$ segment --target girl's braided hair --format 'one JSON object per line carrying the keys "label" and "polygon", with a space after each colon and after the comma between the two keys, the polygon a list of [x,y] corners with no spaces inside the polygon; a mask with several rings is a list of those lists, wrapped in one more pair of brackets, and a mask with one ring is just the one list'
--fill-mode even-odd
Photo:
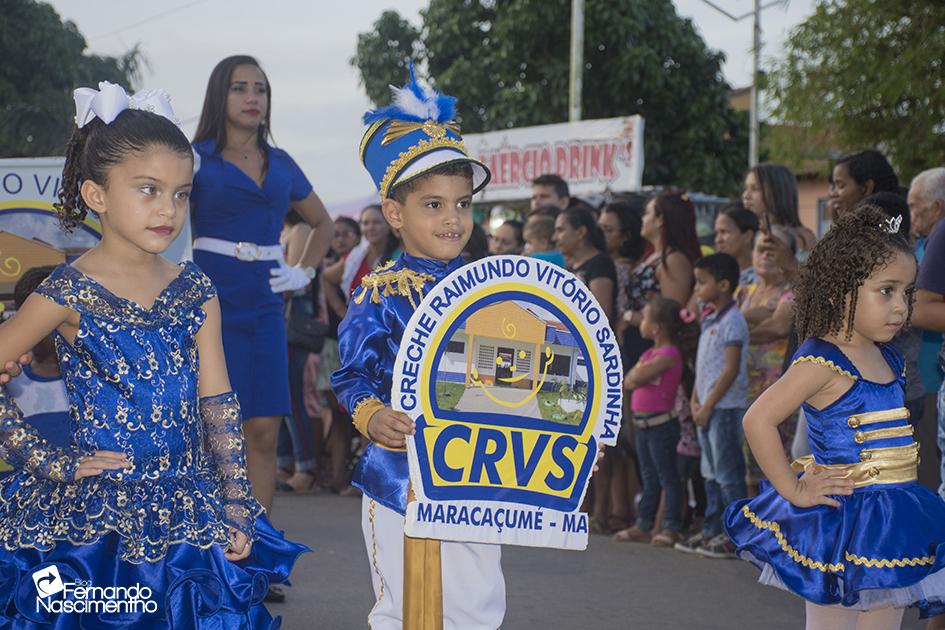
{"label": "girl's braided hair", "polygon": [[[890,217],[878,207],[866,204],[858,207],[838,220],[812,251],[806,263],[801,269],[795,288],[795,322],[799,340],[838,334],[846,322],[845,336],[851,338],[859,288],[878,270],[886,266],[900,252],[914,257],[911,246],[899,232],[889,233]],[[910,298],[908,316],[912,315],[912,302]]]}

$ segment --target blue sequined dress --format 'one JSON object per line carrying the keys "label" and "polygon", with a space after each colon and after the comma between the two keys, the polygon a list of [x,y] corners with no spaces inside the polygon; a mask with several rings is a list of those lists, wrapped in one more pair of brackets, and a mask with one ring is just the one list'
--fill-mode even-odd
{"label": "blue sequined dress", "polygon": [[724,525],[740,556],[762,568],[761,582],[789,590],[820,605],[838,604],[860,610],[914,606],[925,616],[945,611],[945,501],[916,481],[917,446],[904,404],[904,364],[901,355],[888,344],[880,349],[897,378],[889,383],[875,383],[864,378],[836,345],[816,338],[804,342],[795,355],[794,362],[816,362],[852,380],[852,387],[837,400],[821,410],[804,403],[812,456],[794,463],[796,473],[813,463],[841,468],[856,482],[853,495],[835,497],[841,504],[839,508],[824,506],[798,508],[786,500],[764,481],[758,497],[733,503],[726,511]]}
{"label": "blue sequined dress", "polygon": [[[57,352],[69,396],[74,445],[71,449],[53,449],[28,426],[5,394],[0,395],[0,451],[18,470],[0,483],[0,628],[110,628],[251,629],[279,627],[261,602],[271,582],[285,582],[297,558],[308,547],[287,541],[271,524],[248,490],[238,406],[232,394],[198,400],[198,360],[195,337],[206,316],[201,306],[216,293],[210,280],[192,263],[187,263],[149,309],[115,295],[70,265],[59,265],[36,292],[80,314],[79,330],[72,344],[55,332]],[[73,482],[79,456],[97,450],[123,451],[131,461],[130,471],[109,471]],[[254,539],[251,556],[235,564],[223,557],[231,525]],[[81,587],[131,587],[135,584],[150,590],[120,593],[81,593]],[[71,612],[50,602],[72,600]],[[107,605],[113,595],[120,603]]]}

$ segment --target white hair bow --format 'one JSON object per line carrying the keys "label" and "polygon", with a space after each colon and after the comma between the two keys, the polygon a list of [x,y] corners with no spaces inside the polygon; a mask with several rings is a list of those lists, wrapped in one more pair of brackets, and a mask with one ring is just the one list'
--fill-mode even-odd
{"label": "white hair bow", "polygon": [[74,91],[74,98],[76,106],[76,126],[81,128],[89,123],[95,118],[99,118],[106,124],[110,124],[125,109],[136,109],[149,111],[164,117],[180,126],[180,122],[176,117],[170,103],[170,96],[162,89],[144,90],[129,96],[121,86],[104,81],[99,83],[99,89],[87,88],[79,88]]}

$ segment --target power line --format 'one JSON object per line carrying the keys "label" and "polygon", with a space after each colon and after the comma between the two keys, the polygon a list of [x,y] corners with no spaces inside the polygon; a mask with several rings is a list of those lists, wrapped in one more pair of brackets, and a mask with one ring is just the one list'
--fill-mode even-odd
{"label": "power line", "polygon": [[194,0],[190,2],[167,10],[143,19],[137,22],[133,23],[112,31],[89,38],[88,42],[118,34],[126,30],[137,27],[154,20],[159,19],[178,12],[192,7],[205,2],[208,0]]}

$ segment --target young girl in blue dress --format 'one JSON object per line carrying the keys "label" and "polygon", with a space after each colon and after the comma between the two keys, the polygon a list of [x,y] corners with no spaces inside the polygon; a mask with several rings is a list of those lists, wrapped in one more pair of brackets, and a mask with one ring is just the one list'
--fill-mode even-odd
{"label": "young girl in blue dress", "polygon": [[[0,326],[0,364],[18,356],[52,332],[70,401],[72,437],[70,448],[53,448],[28,425],[5,391],[0,392],[0,455],[19,469],[0,483],[0,626],[16,628],[270,628],[278,626],[261,603],[270,582],[284,582],[304,546],[286,541],[269,523],[247,480],[239,405],[228,380],[221,339],[219,301],[210,279],[193,263],[174,266],[160,255],[178,235],[186,216],[194,163],[190,144],[175,123],[165,93],[157,91],[130,97],[118,86],[102,83],[99,90],[77,89],[77,127],[68,146],[58,209],[65,226],[77,225],[91,211],[101,220],[103,240],[73,263],[58,266],[10,320]],[[115,595],[87,589],[131,589]]]}
{"label": "young girl in blue dress", "polygon": [[[787,373],[756,400],[744,418],[745,435],[768,480],[757,497],[730,505],[724,523],[741,556],[762,568],[761,582],[790,590],[806,600],[807,629],[899,629],[905,607],[918,607],[924,617],[944,611],[945,604],[945,502],[917,482],[918,449],[904,402],[905,371],[902,356],[888,343],[910,319],[916,269],[912,248],[898,232],[898,222],[871,205],[843,216],[813,250],[796,287],[796,326],[802,342]],[[777,426],[801,406],[808,421],[811,455],[789,464],[783,453]]]}

